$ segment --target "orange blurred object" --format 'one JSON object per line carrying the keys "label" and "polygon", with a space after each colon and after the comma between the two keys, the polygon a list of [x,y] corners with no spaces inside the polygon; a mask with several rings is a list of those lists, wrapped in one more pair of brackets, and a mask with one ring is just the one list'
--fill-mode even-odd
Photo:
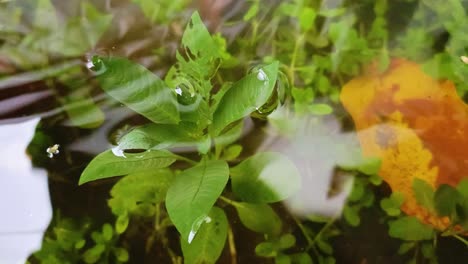
{"label": "orange blurred object", "polygon": [[388,183],[392,190],[405,194],[405,201],[401,208],[406,214],[415,216],[424,222],[432,225],[441,230],[446,228],[450,225],[449,218],[441,218],[430,212],[418,204],[413,193],[412,185],[415,178],[421,178],[435,188],[441,184],[457,185],[462,178],[468,176],[468,107],[458,95],[452,81],[436,81],[430,76],[423,72],[418,64],[404,59],[393,59],[388,69],[382,73],[371,71],[348,82],[342,89],[340,97],[341,101],[354,120],[361,146],[365,155],[382,158],[382,164],[379,174]]}

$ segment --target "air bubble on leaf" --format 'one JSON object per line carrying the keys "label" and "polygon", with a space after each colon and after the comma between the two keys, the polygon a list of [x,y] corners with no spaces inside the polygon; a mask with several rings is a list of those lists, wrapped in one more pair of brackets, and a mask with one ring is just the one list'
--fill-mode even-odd
{"label": "air bubble on leaf", "polygon": [[195,220],[189,233],[188,238],[188,242],[190,245],[195,236],[203,223],[209,223],[213,220],[208,216],[204,215]]}
{"label": "air bubble on leaf", "polygon": [[104,73],[107,69],[104,63],[101,58],[97,56],[94,56],[86,62],[86,67],[95,75],[99,75]]}
{"label": "air bubble on leaf", "polygon": [[267,75],[263,70],[263,69],[260,68],[257,73],[257,78],[258,80],[268,82],[269,79]]}
{"label": "air bubble on leaf", "polygon": [[124,155],[124,150],[122,149],[118,146],[115,147],[111,149],[111,150],[114,155],[118,157],[121,157],[126,158],[125,153]]}

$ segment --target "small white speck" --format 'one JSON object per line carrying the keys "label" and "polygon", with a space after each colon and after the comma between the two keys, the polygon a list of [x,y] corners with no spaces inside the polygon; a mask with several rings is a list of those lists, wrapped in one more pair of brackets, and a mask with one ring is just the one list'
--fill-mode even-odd
{"label": "small white speck", "polygon": [[181,95],[182,95],[182,89],[180,87],[176,87],[175,90],[176,94]]}
{"label": "small white speck", "polygon": [[53,156],[59,154],[60,151],[59,150],[60,145],[59,144],[55,144],[52,146],[47,148],[46,151],[48,153],[48,157],[51,158],[53,158]]}

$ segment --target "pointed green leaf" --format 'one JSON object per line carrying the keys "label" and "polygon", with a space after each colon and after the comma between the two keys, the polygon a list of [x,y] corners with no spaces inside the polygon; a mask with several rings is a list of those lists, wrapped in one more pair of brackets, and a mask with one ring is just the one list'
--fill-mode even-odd
{"label": "pointed green leaf", "polygon": [[167,193],[166,200],[166,207],[170,218],[181,235],[183,240],[192,240],[202,224],[207,221],[206,218],[212,207],[226,186],[229,176],[229,169],[226,162],[217,160],[219,161],[203,161],[199,164],[180,173],[175,179]]}
{"label": "pointed green leaf", "polygon": [[195,238],[190,243],[185,239],[181,239],[181,245],[184,257],[184,263],[189,264],[193,264],[216,263],[224,248],[227,236],[228,224],[227,218],[223,210],[217,207],[213,207],[208,215],[210,221],[202,224]]}
{"label": "pointed green leaf", "polygon": [[293,194],[299,189],[300,183],[300,178],[299,173],[295,165],[285,156],[279,153],[267,152],[259,153],[245,160],[235,167],[231,169],[233,193],[245,202],[256,203],[268,203],[277,202],[285,199]]}
{"label": "pointed green leaf", "polygon": [[161,79],[141,65],[132,62],[124,58],[113,57],[101,58],[95,62],[97,78],[102,88],[111,96],[136,112],[144,116],[155,123],[175,124],[180,121],[175,92],[167,86]]}
{"label": "pointed green leaf", "polygon": [[239,218],[243,225],[249,229],[256,232],[272,235],[277,235],[280,233],[282,224],[281,220],[274,210],[268,205],[262,204],[236,203],[234,205],[238,213]]}
{"label": "pointed green leaf", "polygon": [[127,174],[154,169],[167,167],[177,160],[172,153],[162,150],[151,150],[140,153],[118,153],[115,155],[112,150],[107,150],[97,156],[90,162],[81,175],[79,182],[80,185],[87,182],[111,177],[127,175]]}
{"label": "pointed green leaf", "polygon": [[276,61],[272,63],[256,70],[234,84],[225,94],[221,100],[213,116],[213,125],[214,133],[217,135],[228,125],[233,122],[243,118],[249,115],[257,109],[262,107],[268,101],[274,90],[278,73],[279,63]]}
{"label": "pointed green leaf", "polygon": [[430,185],[424,180],[417,178],[415,178],[413,182],[413,189],[415,197],[418,203],[427,209],[431,211],[435,210],[434,209],[434,191],[432,186]]}

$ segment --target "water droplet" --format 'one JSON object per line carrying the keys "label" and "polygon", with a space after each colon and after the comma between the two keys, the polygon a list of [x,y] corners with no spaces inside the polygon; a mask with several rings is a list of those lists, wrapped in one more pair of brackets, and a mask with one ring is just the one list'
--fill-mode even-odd
{"label": "water droplet", "polygon": [[121,157],[126,158],[126,157],[123,150],[118,146],[115,147],[111,149],[111,150],[114,155],[118,157]]}
{"label": "water droplet", "polygon": [[259,69],[257,73],[257,79],[261,81],[267,81],[269,80],[267,75],[266,74],[263,70],[264,69]]}
{"label": "water droplet", "polygon": [[177,86],[174,91],[177,95],[177,101],[182,105],[191,105],[197,101],[197,95],[194,90],[190,85],[183,83]]}
{"label": "water droplet", "polygon": [[99,75],[104,73],[107,69],[104,63],[101,58],[97,56],[94,56],[86,62],[86,67],[95,75]]}
{"label": "water droplet", "polygon": [[182,95],[182,89],[180,87],[176,87],[175,90],[176,94],[178,95]]}
{"label": "water droplet", "polygon": [[59,150],[60,145],[58,144],[56,144],[52,146],[47,148],[46,151],[48,153],[48,157],[51,158],[53,158],[55,154],[56,155],[59,154],[60,151]]}
{"label": "water droplet", "polygon": [[204,215],[196,219],[192,225],[191,229],[188,236],[188,240],[187,240],[189,244],[192,242],[195,236],[203,223],[209,223],[213,220],[208,216]]}

